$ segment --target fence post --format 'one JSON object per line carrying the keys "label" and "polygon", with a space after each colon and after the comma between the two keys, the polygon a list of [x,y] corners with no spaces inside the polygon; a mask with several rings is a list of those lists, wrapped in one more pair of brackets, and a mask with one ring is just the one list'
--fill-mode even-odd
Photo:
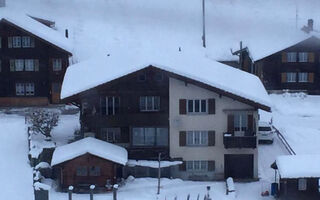
{"label": "fence post", "polygon": [[117,194],[118,186],[116,183],[113,187],[113,200],[117,200]]}
{"label": "fence post", "polygon": [[90,200],[93,200],[93,190],[95,189],[95,185],[90,185]]}
{"label": "fence post", "polygon": [[68,191],[68,199],[71,200],[72,200],[72,192],[74,188],[72,187],[74,186],[69,186]]}

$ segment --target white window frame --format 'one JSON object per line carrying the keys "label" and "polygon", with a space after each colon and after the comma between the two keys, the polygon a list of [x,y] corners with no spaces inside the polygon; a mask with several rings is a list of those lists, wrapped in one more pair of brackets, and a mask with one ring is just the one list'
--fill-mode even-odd
{"label": "white window frame", "polygon": [[62,59],[60,58],[56,58],[52,60],[53,67],[53,71],[61,71],[62,69]]}
{"label": "white window frame", "polygon": [[307,179],[301,178],[299,179],[298,180],[298,190],[301,191],[306,191],[307,189]]}
{"label": "white window frame", "polygon": [[24,60],[22,59],[15,59],[14,62],[15,68],[14,66],[15,70],[15,71],[19,72],[24,71]]}
{"label": "white window frame", "polygon": [[[118,113],[115,113],[115,99],[118,98],[119,102],[119,108],[117,109],[120,109],[120,97],[116,96],[108,96],[104,97],[106,98],[106,115],[114,115]],[[109,113],[108,105],[109,101],[109,98],[112,98],[112,113]]]}
{"label": "white window frame", "polygon": [[[105,137],[105,141],[113,143],[118,142],[117,140],[117,136],[116,136],[118,133],[120,138],[121,136],[121,129],[119,128],[102,128],[101,132],[103,132],[100,134],[106,134],[104,135]],[[111,136],[110,138],[112,138],[110,141],[109,138],[109,136]]]}
{"label": "white window frame", "polygon": [[[208,146],[208,131],[187,131],[187,146]],[[199,136],[199,138],[196,137]],[[197,142],[198,141],[200,142]]]}
{"label": "white window frame", "polygon": [[287,52],[287,62],[297,62],[297,52]]}
{"label": "white window frame", "polygon": [[34,96],[35,94],[35,84],[33,83],[25,83],[25,95],[28,96]]}
{"label": "white window frame", "polygon": [[29,36],[22,36],[21,39],[22,48],[28,48],[32,47],[31,42],[31,37]]}
{"label": "white window frame", "polygon": [[[161,100],[160,96],[140,96],[139,104],[140,110],[140,111],[145,112],[149,112],[160,111],[161,104]],[[148,108],[148,98],[151,98],[151,109]],[[159,102],[158,108],[156,108],[155,99],[157,98]],[[141,106],[141,102],[143,98],[144,100],[144,105],[145,103],[144,107]]]}
{"label": "white window frame", "polygon": [[308,78],[308,73],[306,72],[299,72],[298,75],[298,81],[301,83],[307,83],[309,81]]}
{"label": "white window frame", "polygon": [[286,76],[287,83],[295,83],[297,78],[296,76],[296,72],[288,72],[287,71]]}
{"label": "white window frame", "polygon": [[24,61],[25,67],[25,71],[35,71],[35,60],[33,59],[25,59]]}
{"label": "white window frame", "polygon": [[19,96],[24,96],[25,94],[25,87],[24,83],[17,83],[15,84],[16,90],[16,95]]}
{"label": "white window frame", "polygon": [[307,52],[299,52],[299,61],[300,63],[304,63],[308,62],[308,57],[309,53]]}
{"label": "white window frame", "polygon": [[208,171],[208,161],[204,160],[193,160],[191,161],[186,161],[186,167],[187,171],[196,172],[204,172]]}
{"label": "white window frame", "polygon": [[12,48],[21,48],[22,44],[21,43],[21,36],[13,36],[12,39]]}
{"label": "white window frame", "polygon": [[[204,114],[208,113],[208,100],[206,99],[188,99],[186,105],[186,109],[188,114],[202,114],[200,113]],[[196,112],[195,109],[195,102],[198,101],[199,101],[199,112]],[[202,112],[202,101],[205,101],[206,108],[204,112]],[[193,102],[192,103],[193,110],[191,112],[189,109],[189,102]]]}

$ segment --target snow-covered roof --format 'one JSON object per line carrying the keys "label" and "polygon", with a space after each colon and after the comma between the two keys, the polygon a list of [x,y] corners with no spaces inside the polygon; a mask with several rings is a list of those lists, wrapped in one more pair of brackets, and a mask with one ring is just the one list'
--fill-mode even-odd
{"label": "snow-covered roof", "polygon": [[249,73],[234,68],[220,63],[204,56],[202,52],[186,51],[182,50],[180,53],[178,49],[173,52],[154,52],[150,51],[146,52],[134,52],[127,50],[118,51],[104,56],[78,63],[68,68],[64,78],[61,95],[61,98],[64,99],[113,80],[149,66],[151,65],[160,69],[186,77],[203,83],[248,100],[265,106],[270,107],[269,97],[263,85],[258,77]]}
{"label": "snow-covered roof", "polygon": [[70,53],[72,52],[72,46],[68,39],[66,38],[58,32],[37,21],[29,16],[25,14],[15,13],[13,14],[3,10],[1,10],[0,19],[0,21],[6,21],[40,38],[45,41],[54,45]]}
{"label": "snow-covered roof", "polygon": [[126,149],[124,148],[107,142],[90,137],[88,137],[77,141],[63,146],[57,147],[54,151],[53,156],[51,162],[51,166],[53,166],[75,158],[88,153],[107,160],[124,165],[127,163],[128,158],[128,154]]}
{"label": "snow-covered roof", "polygon": [[320,176],[320,155],[288,155],[286,156],[279,156],[276,160],[276,162],[281,178],[286,178],[290,179],[299,178],[313,178],[311,177],[319,178]]}

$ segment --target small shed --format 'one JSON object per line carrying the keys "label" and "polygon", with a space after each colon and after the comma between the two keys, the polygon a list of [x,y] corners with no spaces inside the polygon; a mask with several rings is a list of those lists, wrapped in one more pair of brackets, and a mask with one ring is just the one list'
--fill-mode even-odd
{"label": "small shed", "polygon": [[62,190],[66,190],[71,185],[78,191],[89,190],[89,185],[95,185],[98,190],[107,190],[106,185],[110,185],[115,184],[118,178],[122,178],[122,167],[127,164],[128,154],[126,149],[122,147],[100,140],[91,137],[87,137],[78,141],[62,146],[56,148],[53,154],[51,165],[54,169],[57,178]]}
{"label": "small shed", "polygon": [[320,199],[320,195],[319,191],[320,189],[320,181],[319,183],[320,175],[320,155],[290,155],[288,156],[279,156],[276,160],[276,167],[278,171],[279,175],[279,182],[280,188],[279,193],[280,199],[293,200],[297,200],[306,199],[311,200],[316,199]]}

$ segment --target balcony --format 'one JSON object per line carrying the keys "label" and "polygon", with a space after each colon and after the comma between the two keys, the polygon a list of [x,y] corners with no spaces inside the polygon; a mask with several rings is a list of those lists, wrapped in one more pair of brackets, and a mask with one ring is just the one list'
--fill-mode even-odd
{"label": "balcony", "polygon": [[253,149],[257,147],[257,138],[255,134],[256,133],[247,133],[243,136],[236,136],[232,133],[224,133],[224,140],[223,138],[224,145],[226,149],[231,148],[253,148]]}

